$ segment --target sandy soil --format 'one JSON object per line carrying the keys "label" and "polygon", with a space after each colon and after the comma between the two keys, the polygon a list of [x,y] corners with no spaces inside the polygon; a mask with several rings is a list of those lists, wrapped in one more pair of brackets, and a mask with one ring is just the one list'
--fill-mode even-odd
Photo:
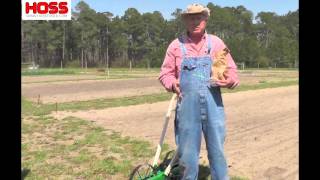
{"label": "sandy soil", "polygon": [[[226,112],[227,130],[227,134],[225,148],[229,169],[231,175],[245,176],[253,180],[285,179],[292,180],[298,179],[298,86],[285,87],[223,94],[224,103]],[[161,133],[165,114],[168,107],[168,102],[160,102],[158,103],[137,105],[133,106],[112,108],[101,110],[96,110],[73,112],[59,112],[53,115],[59,118],[71,115],[92,121],[108,129],[112,129],[119,132],[123,135],[144,139],[153,143],[155,150]],[[172,119],[170,122],[165,141],[173,148],[175,148],[173,125]],[[205,145],[204,141],[202,141],[200,163],[208,164]]]}

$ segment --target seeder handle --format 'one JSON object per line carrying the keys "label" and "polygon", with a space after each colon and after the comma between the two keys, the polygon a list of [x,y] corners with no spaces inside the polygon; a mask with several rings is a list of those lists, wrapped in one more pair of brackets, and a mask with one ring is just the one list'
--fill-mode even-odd
{"label": "seeder handle", "polygon": [[174,109],[173,108],[175,101],[176,103],[177,95],[175,94],[173,94],[172,98],[171,98],[169,106],[165,117],[165,121],[163,127],[162,133],[161,134],[159,143],[157,147],[157,149],[152,166],[155,167],[153,166],[157,165],[157,163],[159,159],[161,151],[161,150],[163,143],[166,132],[172,111],[176,110]]}

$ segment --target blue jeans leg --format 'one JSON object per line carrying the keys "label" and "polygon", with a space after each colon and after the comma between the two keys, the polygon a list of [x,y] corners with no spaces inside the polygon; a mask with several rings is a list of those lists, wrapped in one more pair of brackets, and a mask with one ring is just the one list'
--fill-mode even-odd
{"label": "blue jeans leg", "polygon": [[199,156],[201,141],[202,126],[197,114],[200,112],[195,107],[199,101],[194,101],[197,95],[186,96],[181,103],[177,109],[177,115],[175,124],[176,128],[176,140],[178,147],[179,164],[184,168],[184,171],[182,177],[183,180],[197,180],[198,176],[199,166]]}
{"label": "blue jeans leg", "polygon": [[208,158],[210,165],[211,177],[215,180],[229,180],[228,173],[227,164],[226,159],[224,153],[224,144],[226,132],[225,127],[225,117],[224,110],[223,106],[218,106],[210,97],[208,100],[208,117],[207,121],[203,122],[203,131],[206,143],[208,154]]}

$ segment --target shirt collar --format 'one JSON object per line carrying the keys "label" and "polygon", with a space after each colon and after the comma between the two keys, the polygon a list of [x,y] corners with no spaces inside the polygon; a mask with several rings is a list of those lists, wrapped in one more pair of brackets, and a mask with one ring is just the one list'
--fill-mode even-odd
{"label": "shirt collar", "polygon": [[[185,37],[187,41],[192,42],[192,39],[188,36],[189,32],[187,31],[186,30]],[[203,35],[202,38],[204,41],[206,39],[207,35],[207,31],[205,30]]]}

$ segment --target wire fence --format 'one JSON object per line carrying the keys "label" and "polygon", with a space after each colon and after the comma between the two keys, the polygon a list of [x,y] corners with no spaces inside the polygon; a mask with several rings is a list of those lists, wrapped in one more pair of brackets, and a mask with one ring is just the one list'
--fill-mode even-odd
{"label": "wire fence", "polygon": [[299,63],[297,62],[293,63],[289,62],[283,62],[275,63],[267,64],[269,65],[259,63],[251,64],[247,64],[244,62],[237,62],[236,64],[238,69],[240,70],[244,70],[249,68],[252,69],[252,68],[257,69],[276,69],[281,68],[281,69],[285,68],[290,69],[298,69],[299,67]]}

